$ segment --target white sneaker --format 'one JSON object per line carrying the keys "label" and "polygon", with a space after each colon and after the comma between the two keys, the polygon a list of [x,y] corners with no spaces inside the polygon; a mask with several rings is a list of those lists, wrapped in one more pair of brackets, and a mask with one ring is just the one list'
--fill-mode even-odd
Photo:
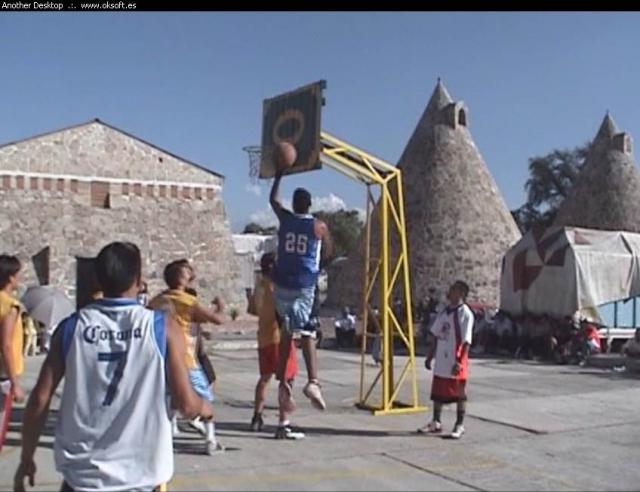
{"label": "white sneaker", "polygon": [[223,445],[218,442],[206,441],[205,445],[206,447],[206,454],[210,456],[214,456],[215,455],[225,453],[226,449]]}
{"label": "white sneaker", "polygon": [[207,432],[205,424],[201,421],[199,417],[197,417],[189,421],[189,425],[199,433],[204,436],[206,436]]}
{"label": "white sneaker", "polygon": [[435,421],[431,421],[426,425],[422,427],[417,430],[417,433],[422,434],[430,434],[441,433],[442,431],[442,424],[439,422]]}
{"label": "white sneaker", "polygon": [[463,425],[456,425],[453,431],[450,436],[453,439],[460,439],[464,433],[465,429]]}
{"label": "white sneaker", "polygon": [[304,432],[298,431],[294,431],[291,427],[287,425],[288,426],[279,426],[276,431],[275,439],[280,440],[286,439],[287,440],[300,440],[305,438]]}

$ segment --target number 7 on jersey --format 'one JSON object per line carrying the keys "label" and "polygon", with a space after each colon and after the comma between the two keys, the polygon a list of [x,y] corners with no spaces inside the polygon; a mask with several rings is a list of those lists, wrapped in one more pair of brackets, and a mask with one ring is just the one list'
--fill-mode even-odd
{"label": "number 7 on jersey", "polygon": [[116,363],[112,374],[111,381],[109,385],[103,402],[103,406],[110,406],[117,392],[117,388],[119,383],[122,378],[127,359],[127,351],[123,351],[119,352],[98,352],[98,362]]}

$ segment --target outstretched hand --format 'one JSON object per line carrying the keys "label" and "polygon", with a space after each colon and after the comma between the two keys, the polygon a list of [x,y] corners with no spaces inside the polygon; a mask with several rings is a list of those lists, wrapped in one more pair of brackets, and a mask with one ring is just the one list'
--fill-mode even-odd
{"label": "outstretched hand", "polygon": [[29,484],[32,488],[35,484],[35,480],[36,466],[33,460],[26,462],[22,462],[19,464],[14,477],[14,492],[21,492],[25,491],[24,479],[28,477],[29,481]]}

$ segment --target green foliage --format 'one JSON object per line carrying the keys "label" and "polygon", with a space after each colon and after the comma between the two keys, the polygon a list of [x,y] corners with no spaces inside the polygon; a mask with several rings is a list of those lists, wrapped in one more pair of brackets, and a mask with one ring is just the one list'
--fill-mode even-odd
{"label": "green foliage", "polygon": [[517,209],[511,212],[522,233],[524,233],[534,226],[548,227],[552,224],[560,206],[571,190],[582,167],[589,150],[590,143],[588,142],[571,150],[554,150],[547,155],[534,157],[529,159],[529,168],[530,176],[525,185],[525,189],[527,193],[527,202]]}

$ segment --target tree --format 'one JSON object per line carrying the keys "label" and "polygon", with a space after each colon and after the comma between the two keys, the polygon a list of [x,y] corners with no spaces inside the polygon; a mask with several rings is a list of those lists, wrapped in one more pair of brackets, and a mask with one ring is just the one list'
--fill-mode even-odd
{"label": "tree", "polygon": [[334,244],[335,249],[334,253],[334,257],[345,256],[355,249],[359,237],[363,227],[363,223],[360,219],[357,210],[346,210],[342,209],[334,212],[321,211],[314,213],[315,217],[323,221],[328,225]]}
{"label": "tree", "polygon": [[245,226],[244,231],[243,229],[243,234],[255,234],[268,235],[272,235],[277,233],[277,226],[264,227],[259,224],[252,222]]}
{"label": "tree", "polygon": [[517,209],[511,212],[522,233],[524,233],[534,226],[548,227],[552,224],[560,206],[571,190],[579,173],[583,166],[590,147],[590,141],[571,150],[555,150],[544,156],[537,156],[529,159],[529,168],[530,176],[525,185],[525,189],[527,193],[527,202]]}

